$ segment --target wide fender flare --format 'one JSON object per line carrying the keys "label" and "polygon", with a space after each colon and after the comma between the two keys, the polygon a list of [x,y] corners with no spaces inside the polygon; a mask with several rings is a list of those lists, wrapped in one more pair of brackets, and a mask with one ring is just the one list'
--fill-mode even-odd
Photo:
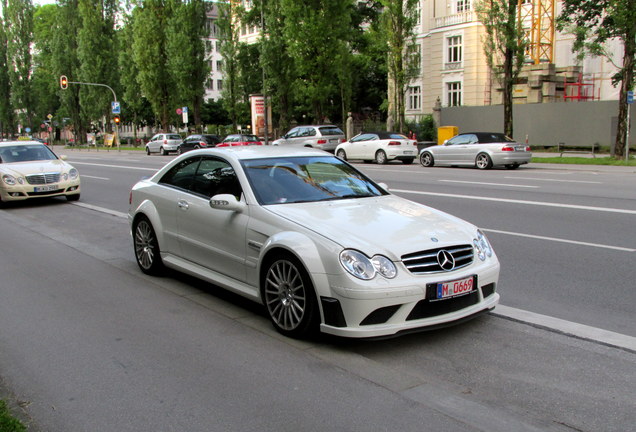
{"label": "wide fender flare", "polygon": [[164,250],[163,246],[165,244],[163,228],[159,214],[154,204],[149,200],[144,200],[135,210],[133,218],[131,221],[131,232],[132,232],[134,223],[140,216],[144,216],[148,218],[154,229],[159,245],[160,250]]}
{"label": "wide fender flare", "polygon": [[266,241],[261,250],[261,255],[262,259],[259,260],[258,274],[262,274],[264,258],[274,249],[283,249],[294,255],[304,266],[309,275],[312,280],[317,295],[327,295],[325,291],[325,282],[327,278],[325,266],[317,244],[310,238],[302,233],[286,231],[280,232],[272,236]]}

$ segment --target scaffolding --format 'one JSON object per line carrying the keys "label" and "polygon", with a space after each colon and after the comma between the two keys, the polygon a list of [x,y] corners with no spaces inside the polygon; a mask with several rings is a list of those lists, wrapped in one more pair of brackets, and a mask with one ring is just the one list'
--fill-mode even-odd
{"label": "scaffolding", "polygon": [[593,77],[590,83],[589,79],[584,81],[584,77],[582,73],[579,73],[577,81],[573,82],[565,82],[564,87],[564,99],[566,102],[570,100],[576,101],[580,101],[595,100],[595,86]]}
{"label": "scaffolding", "polygon": [[555,4],[556,0],[519,0],[518,5],[518,20],[521,24],[525,34],[525,38],[528,43],[526,53],[527,61],[534,64],[547,63],[554,63],[555,19]]}

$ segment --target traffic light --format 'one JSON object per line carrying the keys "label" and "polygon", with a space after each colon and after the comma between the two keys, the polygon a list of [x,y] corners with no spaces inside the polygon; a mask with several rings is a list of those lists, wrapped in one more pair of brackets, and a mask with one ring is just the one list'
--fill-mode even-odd
{"label": "traffic light", "polygon": [[113,120],[115,124],[119,124],[120,122],[120,116],[116,115],[113,118]]}
{"label": "traffic light", "polygon": [[68,80],[66,76],[64,75],[63,74],[60,78],[60,87],[63,89],[67,89],[68,87]]}

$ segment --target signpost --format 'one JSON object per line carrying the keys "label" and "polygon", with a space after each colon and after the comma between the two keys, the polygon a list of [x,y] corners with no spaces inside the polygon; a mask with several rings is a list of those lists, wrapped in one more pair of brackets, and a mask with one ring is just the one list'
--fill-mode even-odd
{"label": "signpost", "polygon": [[625,160],[628,161],[629,159],[629,141],[630,121],[630,108],[631,106],[634,102],[634,91],[627,91],[627,121],[625,149]]}

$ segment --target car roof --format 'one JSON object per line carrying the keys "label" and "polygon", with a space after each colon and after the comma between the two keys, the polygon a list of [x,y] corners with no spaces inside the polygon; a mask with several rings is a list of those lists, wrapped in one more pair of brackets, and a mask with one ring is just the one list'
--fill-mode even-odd
{"label": "car roof", "polygon": [[398,132],[386,131],[364,131],[360,133],[363,134],[376,134],[381,139],[387,139],[391,138],[392,135],[400,135],[406,137],[404,134]]}
{"label": "car roof", "polygon": [[205,154],[221,156],[237,160],[243,160],[267,158],[288,157],[319,156],[333,156],[332,154],[322,150],[308,147],[276,146],[269,146],[250,146],[228,147],[220,147],[205,149],[201,149],[188,152],[187,155]]}
{"label": "car roof", "polygon": [[27,140],[23,140],[19,141],[4,141],[0,142],[0,147],[4,147],[20,145],[40,145],[44,146],[45,145],[41,142],[32,140],[26,141]]}

